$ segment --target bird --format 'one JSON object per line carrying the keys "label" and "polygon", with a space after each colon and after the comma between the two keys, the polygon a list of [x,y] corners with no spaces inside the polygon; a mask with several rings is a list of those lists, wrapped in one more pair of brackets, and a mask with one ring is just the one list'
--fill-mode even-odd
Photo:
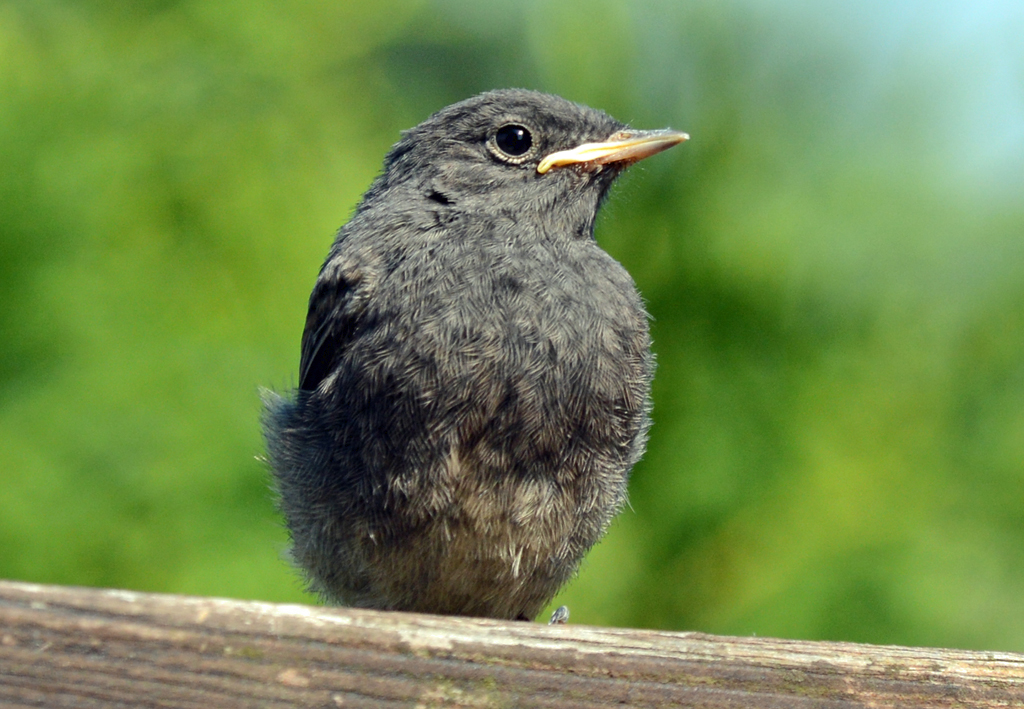
{"label": "bird", "polygon": [[654,365],[646,308],[631,276],[594,241],[595,217],[612,184],[627,166],[688,139],[681,131],[638,131],[600,111],[550,94],[519,88],[488,91],[442,109],[399,137],[347,223],[339,230],[312,289],[302,338],[297,389],[283,395],[265,391],[262,423],[273,484],[291,541],[289,553],[311,590],[327,603],[364,608],[532,621],[568,580],[626,502],[628,477],[647,446]]}

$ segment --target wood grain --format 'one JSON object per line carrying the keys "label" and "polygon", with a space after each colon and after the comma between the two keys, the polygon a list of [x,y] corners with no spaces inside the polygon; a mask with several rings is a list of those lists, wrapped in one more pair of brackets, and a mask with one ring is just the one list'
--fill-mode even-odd
{"label": "wood grain", "polygon": [[1024,654],[710,636],[703,634],[535,624],[52,586],[0,581],[0,704],[27,707],[167,707],[197,709],[228,707],[742,707],[1024,707]]}

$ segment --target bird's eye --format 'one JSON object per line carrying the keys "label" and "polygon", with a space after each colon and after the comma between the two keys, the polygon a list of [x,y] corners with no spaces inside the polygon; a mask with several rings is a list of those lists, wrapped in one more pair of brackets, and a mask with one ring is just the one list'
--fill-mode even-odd
{"label": "bird's eye", "polygon": [[515,158],[524,156],[533,146],[533,139],[531,133],[526,127],[516,124],[510,124],[500,127],[495,135],[495,145],[504,155]]}

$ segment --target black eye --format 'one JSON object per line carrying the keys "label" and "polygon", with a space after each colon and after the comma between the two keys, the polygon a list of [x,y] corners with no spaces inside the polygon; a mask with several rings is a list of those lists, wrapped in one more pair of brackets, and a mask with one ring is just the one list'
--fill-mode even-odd
{"label": "black eye", "polygon": [[531,133],[526,127],[516,124],[509,124],[499,128],[495,136],[495,144],[500,151],[510,157],[520,157],[524,155],[531,149],[533,142]]}

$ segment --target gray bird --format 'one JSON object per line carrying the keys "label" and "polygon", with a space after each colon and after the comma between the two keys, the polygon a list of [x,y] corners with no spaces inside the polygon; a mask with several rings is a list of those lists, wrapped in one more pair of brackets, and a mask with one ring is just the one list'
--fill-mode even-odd
{"label": "gray bird", "polygon": [[531,620],[571,576],[625,502],[628,475],[645,448],[653,364],[645,309],[631,276],[593,240],[595,216],[611,184],[626,166],[687,139],[683,132],[634,130],[599,111],[550,95],[522,90],[499,90],[449,106],[402,135],[385,158],[384,168],[335,239],[312,292],[302,342],[298,390],[287,398],[267,393],[264,425],[269,460],[292,543],[291,554],[313,590],[328,602],[369,608]]}

